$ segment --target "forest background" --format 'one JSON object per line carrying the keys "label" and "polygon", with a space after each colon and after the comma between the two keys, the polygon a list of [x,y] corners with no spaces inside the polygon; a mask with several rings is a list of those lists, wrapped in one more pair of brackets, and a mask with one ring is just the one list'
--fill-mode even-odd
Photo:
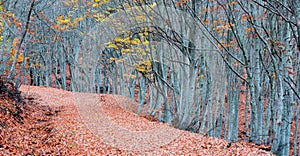
{"label": "forest background", "polygon": [[[300,4],[291,0],[276,0],[272,1],[258,0],[245,1],[241,0],[134,0],[72,0],[68,1],[54,0],[28,0],[24,1],[12,0],[2,0],[0,4],[1,21],[0,26],[1,39],[0,72],[1,78],[15,83],[17,88],[22,84],[53,87],[76,92],[108,93],[125,95],[136,100],[140,105],[136,113],[146,110],[160,121],[173,124],[177,128],[187,130],[206,135],[226,139],[232,142],[242,139],[259,144],[268,144],[272,145],[271,151],[280,155],[288,155],[289,151],[293,148],[293,155],[300,154],[299,133],[300,52]],[[241,128],[240,122],[244,123]]]}

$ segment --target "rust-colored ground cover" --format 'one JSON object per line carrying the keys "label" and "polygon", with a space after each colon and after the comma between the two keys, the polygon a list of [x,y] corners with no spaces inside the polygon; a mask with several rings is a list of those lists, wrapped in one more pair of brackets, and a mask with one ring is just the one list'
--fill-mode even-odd
{"label": "rust-colored ground cover", "polygon": [[[104,155],[223,155],[271,155],[271,153],[260,149],[252,144],[244,142],[233,143],[229,147],[227,141],[220,139],[208,137],[197,134],[175,129],[172,126],[148,120],[131,112],[127,107],[131,107],[136,105],[133,101],[121,96],[74,93],[53,88],[21,86],[22,94],[26,103],[21,106],[20,121],[10,113],[5,112],[6,108],[13,108],[15,102],[6,96],[2,95],[0,101],[1,105],[0,118],[0,155]],[[151,140],[156,142],[151,146]],[[129,137],[134,139],[122,140]],[[138,143],[131,142],[135,139]],[[139,141],[138,139],[144,139]]]}

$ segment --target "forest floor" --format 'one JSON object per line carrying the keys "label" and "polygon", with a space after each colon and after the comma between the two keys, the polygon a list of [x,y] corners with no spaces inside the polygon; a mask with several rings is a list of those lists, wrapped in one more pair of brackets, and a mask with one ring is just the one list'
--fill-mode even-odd
{"label": "forest floor", "polygon": [[21,102],[16,102],[13,97],[1,89],[0,108],[0,155],[223,155],[272,155],[269,151],[265,151],[263,147],[259,147],[243,141],[230,144],[224,140],[205,136],[198,134],[176,129],[169,125],[152,120],[150,117],[140,116],[131,111],[137,107],[137,103],[123,96],[100,94],[94,94],[74,93],[58,89],[43,87],[21,86],[22,96]]}

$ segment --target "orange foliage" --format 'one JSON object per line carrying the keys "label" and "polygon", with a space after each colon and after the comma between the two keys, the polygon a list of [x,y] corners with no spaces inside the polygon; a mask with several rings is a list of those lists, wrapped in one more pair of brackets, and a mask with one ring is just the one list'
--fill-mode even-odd
{"label": "orange foliage", "polygon": [[177,6],[178,7],[183,9],[187,7],[186,6],[188,2],[188,0],[178,0],[176,4]]}
{"label": "orange foliage", "polygon": [[245,14],[242,15],[241,20],[242,21],[250,20],[254,18],[250,15],[245,13]]}

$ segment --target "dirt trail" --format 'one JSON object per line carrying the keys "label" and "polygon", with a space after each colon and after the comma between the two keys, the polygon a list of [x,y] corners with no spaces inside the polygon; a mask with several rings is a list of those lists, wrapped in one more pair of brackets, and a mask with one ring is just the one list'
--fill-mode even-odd
{"label": "dirt trail", "polygon": [[65,95],[53,90],[52,95],[50,100],[49,95],[45,95],[41,88],[38,93],[31,89],[23,87],[20,89],[24,92],[49,102],[44,103],[54,106],[63,106],[66,101],[76,106],[80,119],[90,131],[106,144],[122,150],[137,150],[139,151],[155,149],[170,143],[179,136],[183,132],[165,124],[149,121],[131,112],[124,109],[124,105],[131,105],[124,103],[117,103],[121,101],[128,102],[133,102],[130,100],[121,100],[116,98],[125,98],[120,96],[99,94],[77,93],[66,92]]}
{"label": "dirt trail", "polygon": [[271,153],[257,148],[245,142],[241,142],[233,143],[229,148],[226,140],[208,137],[194,133],[179,130],[174,128],[167,124],[150,121],[132,112],[139,105],[127,97],[116,95],[95,94],[79,93],[75,93],[53,88],[45,87],[21,86],[21,90],[23,95],[34,98],[40,105],[49,105],[51,108],[61,110],[57,116],[53,117],[53,124],[55,128],[53,136],[58,136],[59,144],[53,148],[57,151],[64,150],[64,155],[218,155],[222,156],[227,155],[272,155]]}

